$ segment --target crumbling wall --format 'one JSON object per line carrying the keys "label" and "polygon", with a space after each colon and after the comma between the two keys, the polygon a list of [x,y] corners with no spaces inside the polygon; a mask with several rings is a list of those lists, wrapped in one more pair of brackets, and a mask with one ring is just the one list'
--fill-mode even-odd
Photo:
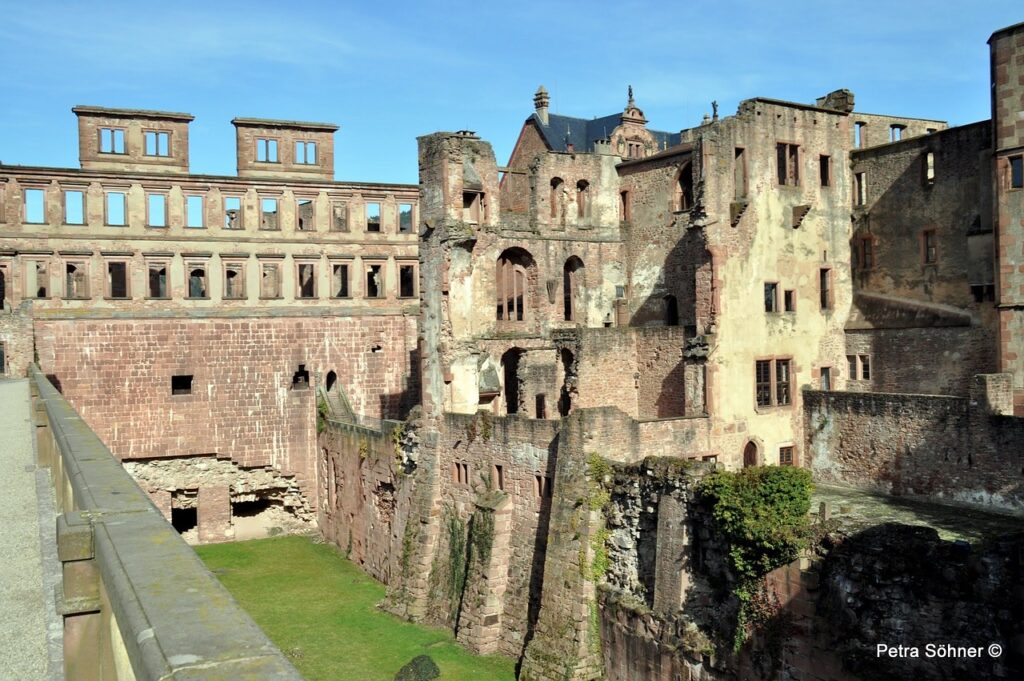
{"label": "crumbling wall", "polygon": [[667,328],[637,329],[636,345],[638,376],[638,419],[682,417],[686,414],[685,395],[685,370],[683,351],[685,340],[683,327],[665,327]]}
{"label": "crumbling wall", "polygon": [[27,367],[32,363],[34,348],[33,343],[32,320],[30,309],[30,303],[24,303],[16,308],[11,308],[9,303],[5,306],[4,301],[0,298],[0,346],[3,356],[0,360],[0,376],[17,377],[23,377],[27,375]]}
{"label": "crumbling wall", "polygon": [[1021,444],[1024,440],[1024,419],[1006,415],[1011,409],[1008,396],[998,399],[991,394],[1009,379],[1003,374],[974,377],[970,398],[898,394],[804,391],[804,414],[810,462],[817,480],[881,491],[885,493],[1020,510],[1024,508],[1024,490],[1019,479],[1023,463]]}

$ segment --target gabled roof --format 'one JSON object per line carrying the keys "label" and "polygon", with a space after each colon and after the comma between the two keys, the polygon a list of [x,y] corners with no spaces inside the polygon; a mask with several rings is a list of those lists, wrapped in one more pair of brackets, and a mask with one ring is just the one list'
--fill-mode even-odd
{"label": "gabled roof", "polygon": [[[622,113],[614,114],[592,119],[588,119],[552,114],[548,116],[548,125],[543,124],[535,112],[526,122],[533,121],[541,133],[545,141],[553,151],[567,151],[570,143],[576,151],[592,152],[596,141],[607,139],[614,129],[621,124]],[[647,129],[657,142],[657,152],[680,143],[680,133],[671,133]]]}

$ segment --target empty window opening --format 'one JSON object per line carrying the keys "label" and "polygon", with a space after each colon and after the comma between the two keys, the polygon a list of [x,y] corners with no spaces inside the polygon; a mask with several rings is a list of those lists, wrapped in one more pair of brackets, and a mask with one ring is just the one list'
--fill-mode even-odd
{"label": "empty window opening", "polygon": [[778,287],[777,283],[769,282],[764,283],[764,306],[765,312],[772,313],[779,311],[778,302]]}
{"label": "empty window opening", "polygon": [[100,136],[100,153],[125,154],[125,130],[117,128],[100,128],[99,132]]}
{"label": "empty window opening", "polygon": [[758,448],[755,442],[751,441],[748,441],[744,448],[743,455],[743,467],[750,467],[758,465],[759,458],[758,453]]}
{"label": "empty window opening", "polygon": [[820,186],[827,187],[831,185],[831,157],[827,155],[819,155],[819,170]]}
{"label": "empty window opening", "polygon": [[675,192],[674,210],[679,211],[689,211],[693,206],[693,172],[692,163],[687,162],[680,171],[676,179]]}
{"label": "empty window opening", "polygon": [[794,446],[784,446],[779,448],[779,465],[786,466],[790,466],[794,465]]}
{"label": "empty window opening", "polygon": [[456,464],[457,470],[456,469],[457,477],[457,482],[462,485],[469,485],[470,471],[469,464],[466,462],[459,462]]}
{"label": "empty window opening", "polygon": [[855,241],[853,250],[854,268],[864,270],[872,269],[874,264],[873,241],[871,237],[861,237]]}
{"label": "empty window opening", "polygon": [[244,265],[240,263],[230,263],[225,265],[224,294],[224,298],[229,299],[241,299],[245,298],[244,272]]}
{"label": "empty window opening", "polygon": [[552,218],[558,219],[564,216],[564,183],[562,179],[558,177],[553,177],[550,182],[550,194],[549,198],[550,208],[550,214]]}
{"label": "empty window opening", "polygon": [[463,221],[475,224],[479,224],[482,220],[484,213],[482,204],[483,200],[483,194],[479,192],[463,192]]}
{"label": "empty window opening", "polygon": [[271,508],[272,504],[271,500],[264,498],[256,498],[256,499],[244,501],[231,501],[231,513],[232,519],[237,518],[253,518],[258,516]]}
{"label": "empty window opening", "polygon": [[166,264],[150,264],[148,268],[149,294],[149,298],[168,298],[167,277],[167,268]]}
{"label": "empty window opening", "polygon": [[127,262],[107,262],[107,294],[110,298],[117,299],[123,299],[128,298],[128,291]]}
{"label": "empty window opening", "polygon": [[208,297],[207,280],[206,270],[205,266],[199,265],[200,266],[193,265],[189,271],[188,292],[188,297],[194,299],[203,299]]}
{"label": "empty window opening", "polygon": [[198,524],[197,507],[187,508],[182,508],[172,507],[171,512],[171,523],[174,528],[180,534],[184,534],[196,529]]}
{"label": "empty window opening", "polygon": [[398,203],[399,227],[399,233],[412,233],[413,229],[413,204],[409,203]]}
{"label": "empty window opening", "polygon": [[922,234],[922,241],[923,259],[925,264],[933,264],[937,263],[937,238],[935,230],[925,230]]}
{"label": "empty window opening", "polygon": [[861,380],[871,380],[871,364],[869,355],[859,355],[858,358],[861,370],[860,375]]}
{"label": "empty window opening", "polygon": [[563,312],[565,321],[579,321],[581,304],[580,300],[583,283],[583,263],[577,256],[572,256],[565,263],[563,269]]}
{"label": "empty window opening", "polygon": [[298,298],[304,299],[308,299],[316,297],[316,268],[314,263],[300,263],[297,270],[298,278]]}
{"label": "empty window opening", "polygon": [[799,185],[799,146],[794,144],[777,143],[777,164],[778,184],[786,186],[795,186]]}
{"label": "empty window opening", "polygon": [[630,196],[628,191],[620,191],[619,212],[619,217],[621,221],[627,221],[631,219],[631,215]]}
{"label": "empty window opening", "polygon": [[854,174],[854,206],[864,206],[866,202],[866,180],[864,171]]}
{"label": "empty window opening", "polygon": [[6,368],[6,347],[4,343],[0,341],[0,375],[3,375],[7,373]]}
{"label": "empty window opening", "polygon": [[537,394],[535,397],[535,418],[540,419],[547,419],[546,404],[546,394]]}
{"label": "empty window opening", "polygon": [[677,298],[673,294],[669,294],[663,297],[664,307],[664,320],[666,326],[679,326],[679,314]]}
{"label": "empty window opening", "polygon": [[337,382],[337,373],[332,370],[327,373],[325,383],[325,387],[328,392],[332,390],[335,386]]}
{"label": "empty window opening", "polygon": [[45,191],[42,189],[24,189],[24,223],[41,224],[46,221],[45,208]]}
{"label": "empty window opening", "polygon": [[366,231],[371,232],[381,232],[381,207],[380,203],[374,202],[366,203],[365,212],[366,210]]}
{"label": "empty window opening", "polygon": [[784,312],[795,312],[796,299],[795,290],[785,290],[783,295],[784,303]]}
{"label": "empty window opening", "polygon": [[901,141],[906,127],[905,125],[897,124],[891,124],[890,127],[890,142],[894,142]]}
{"label": "empty window opening", "polygon": [[295,163],[302,165],[315,165],[317,162],[317,153],[316,142],[310,141],[295,141]]}
{"label": "empty window opening", "polygon": [[192,394],[193,380],[193,375],[172,375],[171,380],[171,395],[188,395]]}
{"label": "empty window opening", "polygon": [[502,465],[494,464],[492,470],[492,487],[497,490],[502,491],[505,489],[505,483],[504,470]]}
{"label": "empty window opening", "polygon": [[332,267],[332,282],[333,296],[339,298],[346,298],[350,297],[349,280],[349,264],[334,264]]}
{"label": "empty window opening", "polygon": [[276,139],[262,138],[257,138],[257,162],[278,163],[278,142]]}
{"label": "empty window opening", "polygon": [[576,190],[577,210],[577,218],[583,218],[588,217],[590,213],[589,190],[589,183],[585,180],[581,180],[577,182]]}
{"label": "empty window opening", "polygon": [[126,195],[122,192],[109,192],[106,194],[105,219],[106,224],[110,226],[124,226],[127,224],[126,219]]}
{"label": "empty window opening", "polygon": [[535,495],[538,499],[550,499],[552,495],[552,489],[551,480],[549,477],[539,474],[535,474],[535,483],[534,487]]}
{"label": "empty window opening", "polygon": [[205,226],[204,203],[204,197],[199,195],[190,195],[186,197],[186,222],[185,226],[188,228],[202,228]]}
{"label": "empty window opening", "polygon": [[281,298],[281,287],[280,283],[281,279],[279,265],[275,263],[264,263],[261,268],[261,281],[260,294],[262,298],[269,299]]}
{"label": "empty window opening", "polygon": [[399,295],[403,298],[411,298],[416,296],[416,265],[399,265]]}
{"label": "empty window opening", "polygon": [[304,364],[299,364],[296,371],[293,373],[292,380],[292,389],[305,389],[309,387],[309,373]]}
{"label": "empty window opening", "polygon": [[1010,188],[1015,189],[1024,188],[1024,156],[1014,156],[1008,158],[1010,169]]}
{"label": "empty window opening", "polygon": [[224,202],[225,217],[224,224],[224,229],[234,230],[243,228],[243,217],[242,206],[240,197],[225,197]]}
{"label": "empty window opening", "polygon": [[934,152],[925,152],[923,160],[923,181],[926,186],[932,186],[935,182],[936,173],[935,172],[935,156]]}
{"label": "empty window opening", "polygon": [[169,147],[169,143],[170,133],[162,131],[144,131],[145,155],[149,156],[166,157],[170,156]]}
{"label": "empty window opening", "polygon": [[504,353],[501,360],[503,371],[506,413],[510,415],[518,414],[521,407],[521,389],[519,371],[519,367],[524,351],[518,348],[512,348]]}
{"label": "empty window opening", "polygon": [[66,263],[65,268],[65,297],[73,299],[83,299],[88,297],[87,284],[87,267],[85,262],[78,262],[76,263]]}
{"label": "empty window opening", "polygon": [[985,284],[981,285],[971,285],[970,288],[975,301],[980,303],[983,302],[994,302],[995,298],[995,289],[994,284]]}
{"label": "empty window opening", "polygon": [[332,218],[331,229],[335,231],[348,232],[347,208],[347,204],[340,202],[332,203]]}
{"label": "empty window opening", "polygon": [[831,309],[832,305],[831,276],[831,270],[828,268],[821,268],[819,271],[819,296],[820,308],[822,311]]}
{"label": "empty window opening", "polygon": [[0,311],[3,310],[6,299],[6,291],[7,273],[4,268],[0,268]]}
{"label": "empty window opening", "polygon": [[528,272],[533,266],[533,259],[524,249],[512,248],[503,252],[497,262],[496,274],[497,304],[497,319],[509,321],[524,321],[526,317],[526,307],[528,303]]}
{"label": "empty window opening", "polygon": [[379,298],[383,297],[383,281],[382,274],[383,266],[379,264],[371,264],[366,267],[366,297],[371,298]]}
{"label": "empty window opening", "polygon": [[734,198],[738,200],[746,198],[748,191],[748,180],[746,159],[745,152],[743,148],[738,147],[734,149]]}
{"label": "empty window opening", "polygon": [[156,227],[160,228],[167,227],[167,213],[166,196],[163,194],[147,194],[147,225],[150,227]]}
{"label": "empty window opening", "polygon": [[85,196],[83,191],[77,190],[66,190],[64,193],[64,223],[70,225],[81,225],[85,224]]}
{"label": "empty window opening", "polygon": [[298,231],[311,231],[315,229],[315,211],[313,199],[298,199],[296,203],[297,227]]}
{"label": "empty window opening", "polygon": [[854,129],[854,148],[863,148],[866,144],[865,136],[866,132],[866,122],[856,122]]}
{"label": "empty window opening", "polygon": [[820,380],[821,390],[826,391],[831,390],[831,371],[830,367],[821,367],[820,372]]}
{"label": "empty window opening", "polygon": [[571,410],[572,396],[576,390],[576,373],[574,367],[574,357],[571,351],[563,347],[559,352],[560,357],[563,381],[560,391],[558,406],[559,415],[563,417],[568,416]]}
{"label": "empty window opening", "polygon": [[273,198],[264,198],[260,200],[261,210],[261,223],[260,228],[263,230],[279,230],[278,200]]}

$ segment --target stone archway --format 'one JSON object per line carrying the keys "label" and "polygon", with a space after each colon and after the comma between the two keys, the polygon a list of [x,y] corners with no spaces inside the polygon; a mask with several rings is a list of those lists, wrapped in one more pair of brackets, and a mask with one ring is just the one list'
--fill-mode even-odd
{"label": "stone archway", "polygon": [[758,444],[752,440],[749,440],[745,446],[743,452],[743,466],[744,468],[758,465],[760,460]]}

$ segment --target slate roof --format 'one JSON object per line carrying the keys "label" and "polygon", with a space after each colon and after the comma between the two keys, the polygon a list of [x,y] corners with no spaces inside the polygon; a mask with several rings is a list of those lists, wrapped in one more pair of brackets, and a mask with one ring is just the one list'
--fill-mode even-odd
{"label": "slate roof", "polygon": [[[577,151],[592,152],[596,141],[607,138],[621,122],[621,113],[590,119],[579,118],[554,114],[549,114],[549,124],[544,126],[535,112],[528,120],[534,121],[548,145],[555,151],[567,151],[570,142]],[[680,133],[671,133],[647,129],[655,139],[659,151],[680,143]]]}

